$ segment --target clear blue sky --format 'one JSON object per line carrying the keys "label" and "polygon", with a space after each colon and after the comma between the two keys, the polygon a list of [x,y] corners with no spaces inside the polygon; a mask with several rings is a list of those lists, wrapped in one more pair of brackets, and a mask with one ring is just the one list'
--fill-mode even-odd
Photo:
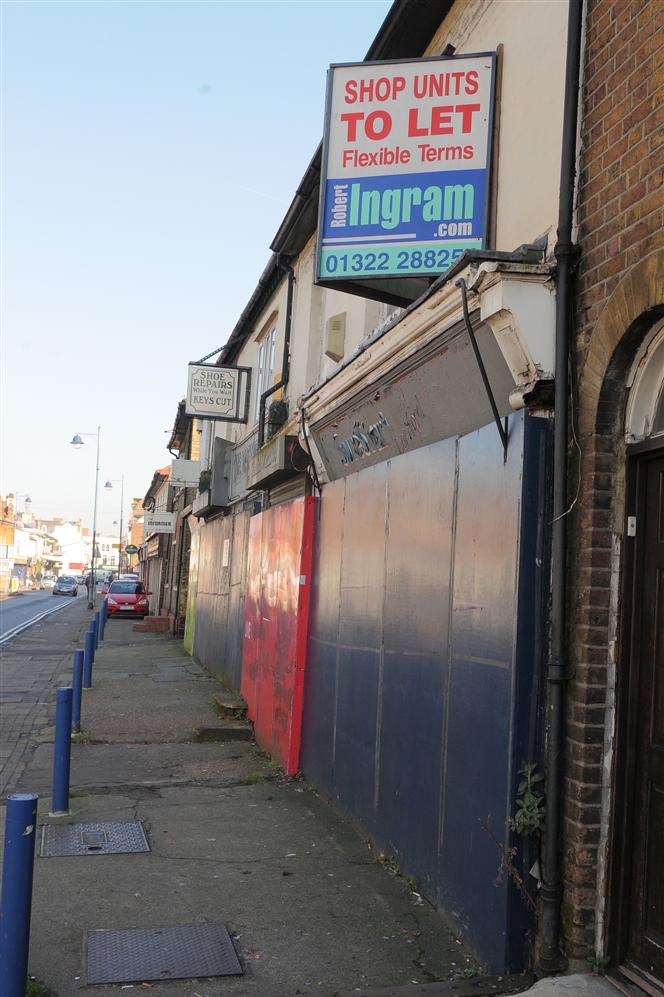
{"label": "clear blue sky", "polygon": [[[91,431],[102,423],[102,480],[126,474],[128,496],[145,494],[153,469],[171,460],[164,444],[185,387],[186,364],[224,343],[267,260],[269,244],[321,135],[325,73],[328,63],[362,58],[389,8],[388,0],[341,2],[133,2],[21,3],[4,0],[5,97],[4,102],[5,183],[3,200],[5,265],[2,490],[31,494],[34,512],[91,518],[95,440],[78,452],[67,443],[75,432]],[[105,532],[119,513],[119,492],[101,494],[101,524]]]}

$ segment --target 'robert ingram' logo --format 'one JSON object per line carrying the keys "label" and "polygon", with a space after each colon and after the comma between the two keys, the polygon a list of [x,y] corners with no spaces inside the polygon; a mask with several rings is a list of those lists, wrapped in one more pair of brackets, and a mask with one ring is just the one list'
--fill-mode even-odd
{"label": "'robert ingram' logo", "polygon": [[333,198],[330,208],[329,228],[350,228],[358,226],[377,226],[385,230],[395,229],[401,224],[424,222],[456,221],[463,224],[463,230],[455,233],[461,235],[471,235],[476,193],[472,184],[433,185],[386,188],[370,188],[365,183],[332,184]]}

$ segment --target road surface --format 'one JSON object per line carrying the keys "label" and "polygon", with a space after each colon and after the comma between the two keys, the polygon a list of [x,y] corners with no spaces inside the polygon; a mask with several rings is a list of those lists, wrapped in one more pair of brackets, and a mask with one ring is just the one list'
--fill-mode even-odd
{"label": "road surface", "polygon": [[[18,627],[20,627],[41,615],[78,601],[70,596],[54,596],[49,589],[7,598],[0,602],[0,642]],[[78,599],[86,597],[86,591],[84,585],[78,588]]]}

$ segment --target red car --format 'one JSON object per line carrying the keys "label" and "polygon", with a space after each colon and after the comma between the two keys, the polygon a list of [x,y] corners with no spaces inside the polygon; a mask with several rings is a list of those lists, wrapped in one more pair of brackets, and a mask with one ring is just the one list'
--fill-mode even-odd
{"label": "red car", "polygon": [[116,580],[111,583],[107,595],[109,616],[136,616],[143,617],[149,613],[148,597],[151,593],[147,592],[140,581],[124,580]]}

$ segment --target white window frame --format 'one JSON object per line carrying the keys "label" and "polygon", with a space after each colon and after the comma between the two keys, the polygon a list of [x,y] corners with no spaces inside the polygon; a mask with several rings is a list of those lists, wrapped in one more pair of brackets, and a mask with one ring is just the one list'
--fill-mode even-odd
{"label": "white window frame", "polygon": [[254,409],[254,420],[258,421],[260,413],[260,400],[263,393],[272,384],[275,370],[276,340],[276,325],[273,325],[260,341],[256,373],[256,391]]}

